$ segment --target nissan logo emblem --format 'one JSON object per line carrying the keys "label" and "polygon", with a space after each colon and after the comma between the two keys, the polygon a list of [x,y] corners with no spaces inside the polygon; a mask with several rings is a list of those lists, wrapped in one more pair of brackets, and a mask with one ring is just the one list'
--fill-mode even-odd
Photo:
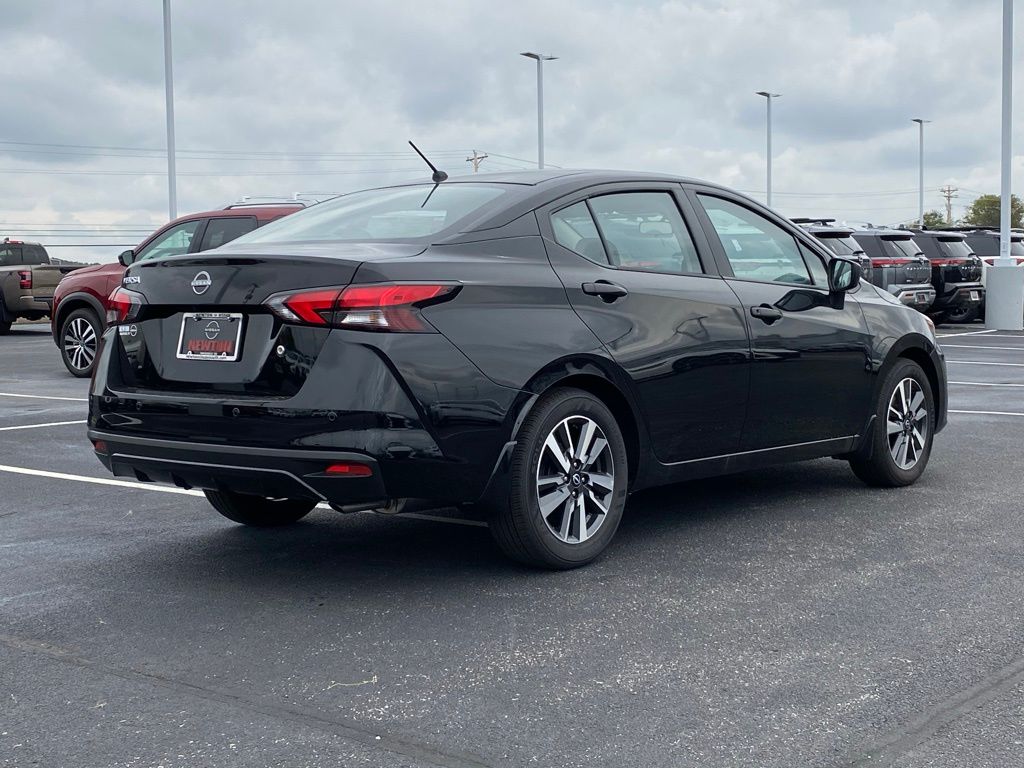
{"label": "nissan logo emblem", "polygon": [[212,321],[204,328],[204,334],[208,340],[214,340],[219,334],[221,329],[219,325],[216,321]]}
{"label": "nissan logo emblem", "polygon": [[198,295],[204,294],[212,284],[211,278],[208,272],[204,271],[200,271],[191,281],[191,287],[194,293]]}

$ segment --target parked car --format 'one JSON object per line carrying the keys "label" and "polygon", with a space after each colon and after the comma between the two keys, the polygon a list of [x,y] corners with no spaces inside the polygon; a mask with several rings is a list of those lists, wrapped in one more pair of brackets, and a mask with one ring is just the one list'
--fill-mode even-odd
{"label": "parked car", "polygon": [[[987,292],[988,282],[988,268],[999,255],[1000,239],[1000,233],[995,230],[963,226],[965,227],[953,227],[948,229],[964,232],[967,244],[981,260],[982,275],[981,281]],[[1016,265],[1024,267],[1024,232],[1018,231],[1011,231],[1010,256],[1016,260]],[[985,319],[985,304],[983,303],[975,314],[969,315],[970,319]]]}
{"label": "parked car", "polygon": [[13,323],[18,319],[38,320],[50,315],[53,302],[54,290],[63,276],[81,267],[74,265],[53,265],[44,247],[38,243],[5,238],[0,245],[0,335],[8,334]]}
{"label": "parked car", "polygon": [[212,506],[231,520],[260,527],[294,523],[323,501],[344,512],[463,504],[465,514],[488,515],[492,533],[506,554],[532,565],[567,569],[593,560],[611,541],[630,493],[647,487],[789,461],[829,456],[843,458],[868,485],[903,486],[919,479],[947,412],[945,363],[929,319],[861,279],[858,262],[832,255],[810,234],[748,197],[716,185],[657,174],[557,170],[487,174],[352,193],[265,227],[211,252],[136,262],[111,300],[114,320],[103,338],[91,391],[88,435],[100,460],[115,476],[203,489]]}
{"label": "parked car", "polygon": [[902,303],[926,313],[935,301],[936,291],[931,282],[931,265],[909,231],[881,228],[855,229],[853,238],[862,246],[869,257],[873,266],[872,283],[892,294]]}
{"label": "parked car", "polygon": [[270,222],[304,208],[304,203],[289,203],[232,205],[224,209],[191,214],[172,221],[152,234],[137,247],[120,253],[117,263],[99,265],[78,270],[60,283],[53,297],[54,311],[51,318],[51,331],[67,370],[76,377],[88,377],[92,373],[99,338],[106,325],[106,315],[109,308],[108,298],[113,290],[120,285],[126,267],[137,261],[146,261],[215,248]]}
{"label": "parked car", "polygon": [[803,227],[822,242],[834,254],[858,261],[862,269],[862,278],[873,283],[873,265],[863,248],[852,236],[855,230],[849,227],[836,225],[834,218],[792,218],[793,222]]}
{"label": "parked car", "polygon": [[985,289],[982,283],[982,263],[967,243],[963,233],[947,230],[916,230],[912,230],[915,239],[931,262],[932,271],[931,280],[936,290],[936,299],[930,311],[939,322],[961,323],[970,322],[977,318],[982,311],[985,295]]}

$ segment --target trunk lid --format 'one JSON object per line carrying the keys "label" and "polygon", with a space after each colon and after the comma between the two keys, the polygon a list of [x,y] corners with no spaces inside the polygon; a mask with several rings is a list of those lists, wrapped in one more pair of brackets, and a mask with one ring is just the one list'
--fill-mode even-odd
{"label": "trunk lid", "polygon": [[[328,336],[329,329],[291,326],[275,317],[264,304],[267,298],[280,292],[349,285],[361,263],[412,257],[424,251],[426,246],[384,243],[288,244],[286,254],[279,243],[274,251],[227,249],[138,263],[129,268],[123,280],[124,287],[146,297],[139,321],[119,326],[118,339],[126,359],[115,384],[126,390],[259,397],[289,397],[297,394]],[[233,340],[234,360],[184,359],[190,333],[200,341],[207,330],[206,340],[219,343],[226,338]]]}

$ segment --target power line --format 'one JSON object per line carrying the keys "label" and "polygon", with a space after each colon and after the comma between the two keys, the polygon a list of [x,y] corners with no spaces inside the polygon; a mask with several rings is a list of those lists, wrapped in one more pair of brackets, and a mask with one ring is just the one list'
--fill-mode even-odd
{"label": "power line", "polygon": [[[276,156],[299,157],[354,157],[359,158],[382,157],[408,158],[414,154],[408,151],[337,152],[308,151],[298,152],[259,150],[219,150],[179,149],[176,153],[228,155]],[[0,144],[19,146],[42,147],[55,147],[65,149],[79,149],[132,152],[150,152],[162,157],[166,156],[166,150],[161,147],[135,147],[100,145],[44,143],[0,140]],[[433,156],[444,155],[464,155],[468,150],[463,149],[450,149],[446,150],[432,150],[428,153]]]}

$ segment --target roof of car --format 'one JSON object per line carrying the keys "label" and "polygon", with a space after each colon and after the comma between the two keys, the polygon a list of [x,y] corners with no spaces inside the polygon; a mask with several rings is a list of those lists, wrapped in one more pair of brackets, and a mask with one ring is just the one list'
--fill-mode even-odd
{"label": "roof of car", "polygon": [[[719,185],[679,175],[649,172],[594,169],[540,169],[516,171],[475,173],[450,177],[445,183],[492,183],[534,186],[570,179],[577,183],[588,184],[610,183],[624,181],[658,181],[699,183],[714,187]],[[420,181],[413,181],[408,184],[432,183],[427,179]]]}
{"label": "roof of car", "polygon": [[892,236],[896,235],[903,236],[907,238],[912,238],[915,233],[910,230],[882,227],[869,227],[871,228],[857,229],[853,231],[853,237],[862,236]]}
{"label": "roof of car", "polygon": [[171,224],[201,218],[225,218],[245,216],[255,217],[259,220],[265,220],[274,219],[284,215],[297,212],[305,207],[300,203],[287,204],[283,203],[274,205],[260,205],[242,206],[191,213],[179,217],[171,222]]}

